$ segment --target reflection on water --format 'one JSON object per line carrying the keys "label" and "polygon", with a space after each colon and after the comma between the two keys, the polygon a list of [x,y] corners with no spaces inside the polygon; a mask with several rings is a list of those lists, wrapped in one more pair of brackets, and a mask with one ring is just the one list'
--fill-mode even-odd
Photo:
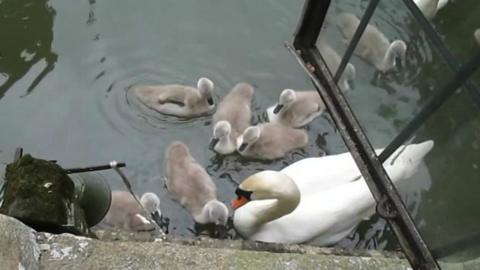
{"label": "reflection on water", "polygon": [[[157,192],[162,201],[162,212],[170,218],[171,233],[191,236],[195,226],[187,213],[167,195],[162,183],[164,150],[172,140],[182,140],[188,145],[193,155],[207,170],[217,185],[220,199],[227,203],[232,199],[236,185],[252,173],[267,169],[280,169],[304,157],[340,153],[346,150],[329,116],[325,114],[307,127],[311,142],[305,149],[292,152],[286,158],[272,162],[249,161],[236,155],[220,156],[207,149],[212,130],[209,116],[186,120],[161,115],[139,104],[132,94],[132,87],[143,84],[174,83],[194,85],[198,77],[210,77],[216,84],[215,94],[217,101],[225,96],[234,84],[243,80],[255,86],[256,92],[253,103],[254,123],[266,121],[265,109],[275,103],[284,88],[312,89],[310,81],[291,55],[284,49],[283,42],[291,39],[302,9],[301,2],[285,0],[247,1],[154,1],[150,0],[132,1],[64,1],[12,0],[0,2],[0,22],[5,35],[12,37],[0,44],[0,123],[0,162],[9,162],[17,145],[36,156],[59,160],[66,167],[102,164],[114,159],[128,163],[125,171],[138,194],[147,191]],[[372,20],[392,40],[398,38],[405,40],[409,46],[405,66],[386,74],[380,74],[355,56],[351,62],[358,68],[354,90],[346,94],[375,147],[383,147],[397,134],[429,96],[448,80],[448,71],[407,12],[401,1],[382,1]],[[408,207],[416,217],[435,212],[425,198],[431,196],[428,190],[435,191],[436,198],[447,195],[437,180],[437,172],[431,178],[429,173],[444,165],[428,163],[429,169],[423,167],[415,179],[401,189]],[[396,248],[396,244],[384,220],[373,217],[337,245],[348,248]],[[335,14],[340,11],[352,12],[360,16],[368,1],[334,1],[321,36],[341,54],[346,49],[333,22]],[[455,13],[447,7],[436,16],[434,23],[443,31],[445,21]],[[445,121],[438,126],[425,128],[425,138],[437,138],[449,122]],[[116,174],[105,173],[114,189],[123,187]],[[456,223],[451,220],[441,220],[454,228]],[[456,110],[447,108],[446,116]]]}
{"label": "reflection on water", "polygon": [[52,46],[53,34],[52,29],[55,12],[49,5],[47,0],[34,1],[26,0],[7,0],[0,2],[0,36],[2,36],[2,40],[0,44],[0,100],[11,86],[24,76],[36,65],[35,70],[35,76],[23,93],[28,94],[37,86],[48,73],[52,71],[57,60],[57,56],[52,50]]}

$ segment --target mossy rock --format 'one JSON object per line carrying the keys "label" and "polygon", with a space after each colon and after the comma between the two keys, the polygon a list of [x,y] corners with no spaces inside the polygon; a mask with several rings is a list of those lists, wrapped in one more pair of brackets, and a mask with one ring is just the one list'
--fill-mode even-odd
{"label": "mossy rock", "polygon": [[78,234],[89,234],[85,220],[83,211],[78,205],[75,199],[75,187],[73,182],[60,166],[52,162],[34,158],[30,155],[26,154],[18,160],[8,165],[7,165],[5,177],[6,181],[6,187],[3,204],[0,208],[0,213],[14,217],[34,228],[41,231],[60,232],[70,232]]}

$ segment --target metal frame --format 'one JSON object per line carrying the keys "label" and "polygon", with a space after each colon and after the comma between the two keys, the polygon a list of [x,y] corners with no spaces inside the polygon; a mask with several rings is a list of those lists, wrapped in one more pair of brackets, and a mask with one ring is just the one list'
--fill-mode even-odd
{"label": "metal frame", "polygon": [[466,64],[462,66],[453,57],[416,5],[410,0],[403,0],[407,7],[430,38],[434,46],[452,70],[456,72],[454,78],[441,89],[436,95],[432,97],[421,110],[392,141],[378,157],[344,96],[336,84],[353,53],[359,40],[363,33],[380,0],[371,0],[350,43],[334,76],[327,67],[316,46],[318,37],[330,4],[330,0],[307,0],[304,6],[303,14],[293,42],[293,47],[287,44],[287,48],[292,52],[310,77],[326,105],[345,143],[352,155],[367,183],[377,203],[377,214],[386,219],[397,237],[402,248],[411,265],[416,269],[440,269],[428,246],[422,238],[402,200],[397,190],[386,173],[382,164],[398,147],[409,139],[425,121],[431,115],[465,82],[471,96],[480,104],[480,93],[473,83],[467,81],[480,65],[480,52],[476,55]]}

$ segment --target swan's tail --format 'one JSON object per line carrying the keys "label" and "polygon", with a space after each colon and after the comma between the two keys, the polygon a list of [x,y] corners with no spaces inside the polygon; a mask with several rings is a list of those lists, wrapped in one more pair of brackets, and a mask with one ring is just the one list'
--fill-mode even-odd
{"label": "swan's tail", "polygon": [[425,156],[430,152],[434,145],[434,141],[430,140],[421,143],[415,144],[411,144],[406,146],[402,146],[396,151],[385,161],[384,166],[393,182],[401,179],[410,178],[417,170],[419,165]]}
{"label": "swan's tail", "polygon": [[443,8],[448,2],[448,0],[439,0],[438,3],[437,7],[437,11]]}

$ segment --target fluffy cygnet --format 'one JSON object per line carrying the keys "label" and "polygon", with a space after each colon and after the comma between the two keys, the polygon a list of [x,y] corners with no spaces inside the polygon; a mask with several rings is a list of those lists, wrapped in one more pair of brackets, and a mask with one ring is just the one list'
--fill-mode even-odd
{"label": "fluffy cygnet", "polygon": [[237,140],[237,150],[242,156],[265,160],[271,160],[283,157],[289,152],[295,149],[305,147],[308,142],[308,135],[303,129],[295,129],[282,125],[274,123],[265,123],[258,125],[249,127],[244,132]]}
{"label": "fluffy cygnet", "polygon": [[166,160],[165,167],[166,176],[165,183],[168,191],[174,199],[182,205],[192,216],[195,222],[202,224],[211,223],[218,225],[226,225],[228,218],[228,209],[225,204],[217,200],[216,187],[214,183],[203,167],[192,157],[188,148],[184,143],[178,142],[174,142],[167,148],[165,159]]}
{"label": "fluffy cygnet", "polygon": [[[333,77],[335,74],[341,61],[341,57],[338,54],[334,49],[324,42],[320,42],[318,45],[318,48],[324,59],[328,67],[331,71]],[[353,81],[356,76],[356,70],[353,64],[347,63],[338,83],[338,84],[343,91],[347,91],[351,89],[349,82]]]}
{"label": "fluffy cygnet", "polygon": [[234,152],[236,149],[236,139],[246,128],[250,126],[251,114],[251,103],[254,93],[254,89],[250,84],[244,83],[237,83],[227,96],[220,102],[216,111],[213,117],[213,122],[214,126],[213,131],[213,136],[210,143],[210,148],[221,154],[228,154]]}
{"label": "fluffy cygnet", "polygon": [[139,101],[148,107],[160,113],[185,118],[189,118],[207,114],[213,110],[215,106],[215,103],[213,97],[214,84],[209,78],[200,78],[197,84],[197,88],[189,86],[174,84],[169,85],[143,86],[137,87],[135,90],[135,94]]}
{"label": "fluffy cygnet", "polygon": [[131,194],[125,191],[112,191],[112,199],[110,208],[103,221],[106,224],[121,229],[133,231],[143,231],[155,229],[155,224],[151,223],[146,217],[146,215],[150,215],[155,222],[159,223],[161,215],[160,206],[160,200],[156,194],[148,192],[143,194],[139,201],[148,213],[144,213],[142,208]]}
{"label": "fluffy cygnet", "polygon": [[[406,56],[407,44],[401,40],[397,40],[390,42],[384,34],[376,27],[369,24],[366,28],[355,49],[355,53],[369,63],[377,68],[380,72],[385,72],[395,67],[395,62],[398,57],[404,63]],[[345,39],[348,41],[352,39],[360,21],[354,14],[348,13],[343,13],[338,15],[338,26]]]}
{"label": "fluffy cygnet", "polygon": [[308,124],[314,119],[322,114],[325,109],[325,105],[319,95],[316,91],[295,91],[291,89],[284,89],[280,95],[279,102],[274,106],[267,109],[267,113],[269,122],[282,124],[291,127],[295,127],[295,128],[304,126]]}

